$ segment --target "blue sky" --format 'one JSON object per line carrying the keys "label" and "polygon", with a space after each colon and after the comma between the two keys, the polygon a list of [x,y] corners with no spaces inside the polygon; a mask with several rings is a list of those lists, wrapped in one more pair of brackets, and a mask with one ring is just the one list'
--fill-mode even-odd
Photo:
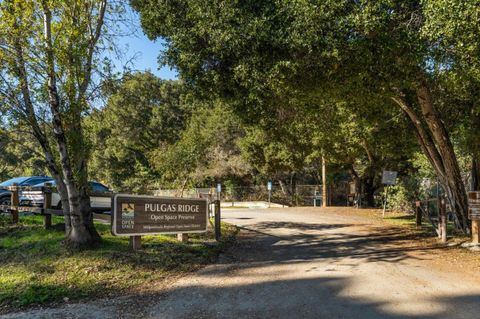
{"label": "blue sky", "polygon": [[138,15],[131,10],[128,14],[131,25],[122,27],[122,36],[117,38],[120,48],[124,53],[121,58],[111,57],[113,60],[118,71],[121,71],[123,65],[127,64],[131,69],[140,71],[149,70],[156,75],[163,79],[174,79],[178,77],[177,72],[168,67],[163,67],[159,69],[159,65],[157,61],[159,54],[163,47],[163,41],[160,40],[154,41],[149,40],[142,31]]}

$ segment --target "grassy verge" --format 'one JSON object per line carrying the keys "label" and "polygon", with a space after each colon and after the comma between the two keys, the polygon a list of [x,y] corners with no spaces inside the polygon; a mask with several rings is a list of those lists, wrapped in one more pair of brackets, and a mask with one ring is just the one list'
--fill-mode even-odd
{"label": "grassy verge", "polygon": [[[414,214],[402,213],[389,213],[383,220],[388,223],[394,225],[408,228],[412,232],[419,236],[426,237],[432,237],[436,238],[437,234],[435,230],[429,221],[425,218],[422,219],[422,223],[421,227],[416,227],[416,220]],[[453,222],[449,221],[447,224],[447,234],[450,239],[453,236],[456,240],[461,241],[468,239],[464,234],[458,232],[455,228]]]}
{"label": "grassy verge", "polygon": [[[43,304],[53,302],[123,294],[197,269],[203,265],[213,262],[221,251],[234,241],[237,229],[227,224],[222,225],[225,240],[217,246],[204,245],[204,242],[215,237],[211,231],[205,234],[191,234],[189,244],[179,243],[174,236],[147,236],[142,238],[142,250],[134,252],[129,247],[128,238],[111,236],[109,225],[95,224],[104,241],[98,249],[72,253],[62,245],[63,231],[43,230],[41,216],[20,217],[20,224],[12,225],[6,218],[0,217],[0,313],[19,307]],[[63,219],[56,217],[53,222],[61,223]]]}

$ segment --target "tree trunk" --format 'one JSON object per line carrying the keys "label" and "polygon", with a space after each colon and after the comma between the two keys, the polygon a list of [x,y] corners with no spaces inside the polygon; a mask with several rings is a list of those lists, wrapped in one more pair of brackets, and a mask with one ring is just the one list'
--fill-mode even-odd
{"label": "tree trunk", "polygon": [[18,41],[15,41],[14,47],[16,54],[17,61],[15,70],[19,79],[22,94],[25,107],[25,113],[26,119],[32,129],[34,136],[40,145],[44,153],[47,167],[51,175],[55,180],[59,194],[61,198],[62,207],[64,214],[66,232],[67,234],[70,227],[70,212],[68,202],[68,197],[66,187],[62,177],[62,175],[55,160],[50,143],[45,132],[43,132],[36,117],[33,104],[30,93],[29,83],[28,83],[24,57],[21,45]]}
{"label": "tree trunk", "polygon": [[360,201],[361,191],[361,182],[357,172],[356,171],[354,167],[353,163],[352,163],[349,168],[350,173],[352,177],[352,181],[354,182],[355,186],[355,198],[357,207],[360,207],[361,205]]}
{"label": "tree trunk", "polygon": [[361,179],[364,187],[365,200],[368,207],[375,207],[375,201],[374,194],[377,188],[378,188],[375,184],[375,178],[376,168],[375,166],[376,160],[369,147],[366,140],[361,141],[361,145],[364,149],[368,159],[368,165],[364,173],[364,175]]}
{"label": "tree trunk", "polygon": [[433,104],[433,100],[429,89],[426,82],[422,82],[417,91],[417,95],[424,119],[431,132],[443,161],[445,171],[446,181],[451,192],[452,196],[450,202],[452,206],[457,213],[457,217],[461,228],[468,232],[469,228],[468,221],[468,201],[458,162],[448,133],[438,113]]}
{"label": "tree trunk", "polygon": [[283,195],[286,197],[288,194],[287,189],[286,191],[285,183],[282,181],[284,180],[278,179],[279,184]]}
{"label": "tree trunk", "polygon": [[476,191],[480,190],[480,162],[475,154],[472,156],[471,171],[471,189],[472,191]]}
{"label": "tree trunk", "polygon": [[[55,141],[58,147],[60,162],[67,192],[70,215],[70,227],[65,239],[65,244],[72,249],[76,249],[92,247],[99,243],[100,237],[94,226],[87,190],[88,187],[85,148],[81,126],[81,106],[80,102],[70,106],[73,111],[73,128],[70,132],[70,137],[73,148],[69,151],[66,132],[64,128],[64,124],[60,107],[60,97],[58,93],[56,82],[55,63],[52,40],[51,29],[51,13],[46,2],[42,3],[44,14],[44,33],[46,49],[47,88],[49,105],[52,113],[52,123]],[[74,168],[76,170],[77,178],[75,178]]]}
{"label": "tree trunk", "polygon": [[376,188],[374,184],[374,178],[372,177],[367,177],[363,179],[363,182],[364,190],[366,205],[369,207],[374,207],[375,205],[375,200],[374,195]]}
{"label": "tree trunk", "polygon": [[477,142],[480,136],[480,118],[479,114],[475,111],[476,109],[474,105],[472,105],[471,121],[472,129],[474,133],[472,140],[473,141],[471,149],[471,161],[472,159],[471,166],[471,190],[476,191],[480,190],[480,148]]}
{"label": "tree trunk", "polygon": [[291,176],[290,180],[291,198],[292,205],[298,206],[296,192],[296,173],[292,173]]}
{"label": "tree trunk", "polygon": [[464,232],[469,233],[468,218],[468,205],[466,193],[460,170],[449,135],[438,113],[434,107],[431,93],[425,81],[422,81],[419,86],[416,93],[422,114],[423,121],[407,101],[403,92],[399,92],[399,96],[391,98],[397,103],[414,125],[416,134],[420,145],[424,153],[434,169],[437,175],[439,182],[443,187],[447,193],[449,202],[455,213],[459,226]]}

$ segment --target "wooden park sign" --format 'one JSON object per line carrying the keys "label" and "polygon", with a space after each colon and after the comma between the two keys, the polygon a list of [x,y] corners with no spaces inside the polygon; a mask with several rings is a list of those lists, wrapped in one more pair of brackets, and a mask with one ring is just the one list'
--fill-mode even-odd
{"label": "wooden park sign", "polygon": [[134,195],[116,194],[113,198],[112,233],[117,236],[135,236],[176,233],[177,234],[206,232],[207,228],[207,218],[208,206],[207,199],[192,199]]}

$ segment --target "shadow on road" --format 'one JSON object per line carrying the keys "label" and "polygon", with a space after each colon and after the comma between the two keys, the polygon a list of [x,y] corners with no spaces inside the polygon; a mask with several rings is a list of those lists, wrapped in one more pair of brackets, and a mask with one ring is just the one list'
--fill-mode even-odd
{"label": "shadow on road", "polygon": [[[261,263],[280,263],[309,261],[319,259],[330,259],[333,263],[345,258],[362,259],[366,262],[389,262],[394,263],[409,259],[428,259],[429,252],[437,247],[426,247],[415,243],[415,235],[407,233],[403,229],[392,227],[367,227],[368,231],[359,231],[356,227],[365,225],[339,224],[317,224],[282,222],[261,222],[247,227],[238,227],[248,234],[240,241],[239,248],[246,251],[234,255],[239,256],[245,256],[244,261],[255,261]],[[271,231],[282,228],[283,232]],[[252,235],[250,239],[248,235],[250,231]],[[415,256],[410,253],[415,252]]]}
{"label": "shadow on road", "polygon": [[[330,276],[331,271],[337,271],[336,267],[356,267],[362,263],[400,263],[409,259],[428,259],[430,251],[436,247],[424,247],[414,242],[416,237],[402,228],[353,224],[315,224],[283,222],[259,222],[242,228],[243,237],[232,256],[236,260],[224,260],[227,267],[223,270],[214,267],[202,270],[198,275],[208,282],[223,282],[219,285],[188,283],[171,291],[165,301],[149,310],[152,318],[330,318],[390,319],[409,318],[415,319],[446,318],[477,318],[480,311],[480,294],[436,297],[426,286],[424,293],[417,293],[418,297],[408,290],[386,289],[387,294],[354,294],[358,284],[353,276],[337,275]],[[297,265],[312,261],[324,261],[322,269],[304,267],[273,268],[268,266],[283,265]],[[285,269],[298,273],[285,278]],[[304,272],[314,277],[305,278],[298,272]],[[233,268],[227,268],[229,263],[234,264]],[[232,276],[238,279],[228,281]]]}
{"label": "shadow on road", "polygon": [[[350,284],[350,280],[346,278],[320,278],[271,281],[237,286],[219,287],[190,286],[178,288],[172,291],[164,302],[159,301],[157,305],[149,308],[147,312],[150,318],[338,318],[375,319],[380,318],[391,319],[410,318],[414,319],[453,318],[476,318],[480,310],[480,295],[418,300],[415,305],[403,304],[398,309],[398,300],[373,301],[368,298],[349,298],[344,292]],[[395,309],[390,308],[393,304],[397,304]]]}

